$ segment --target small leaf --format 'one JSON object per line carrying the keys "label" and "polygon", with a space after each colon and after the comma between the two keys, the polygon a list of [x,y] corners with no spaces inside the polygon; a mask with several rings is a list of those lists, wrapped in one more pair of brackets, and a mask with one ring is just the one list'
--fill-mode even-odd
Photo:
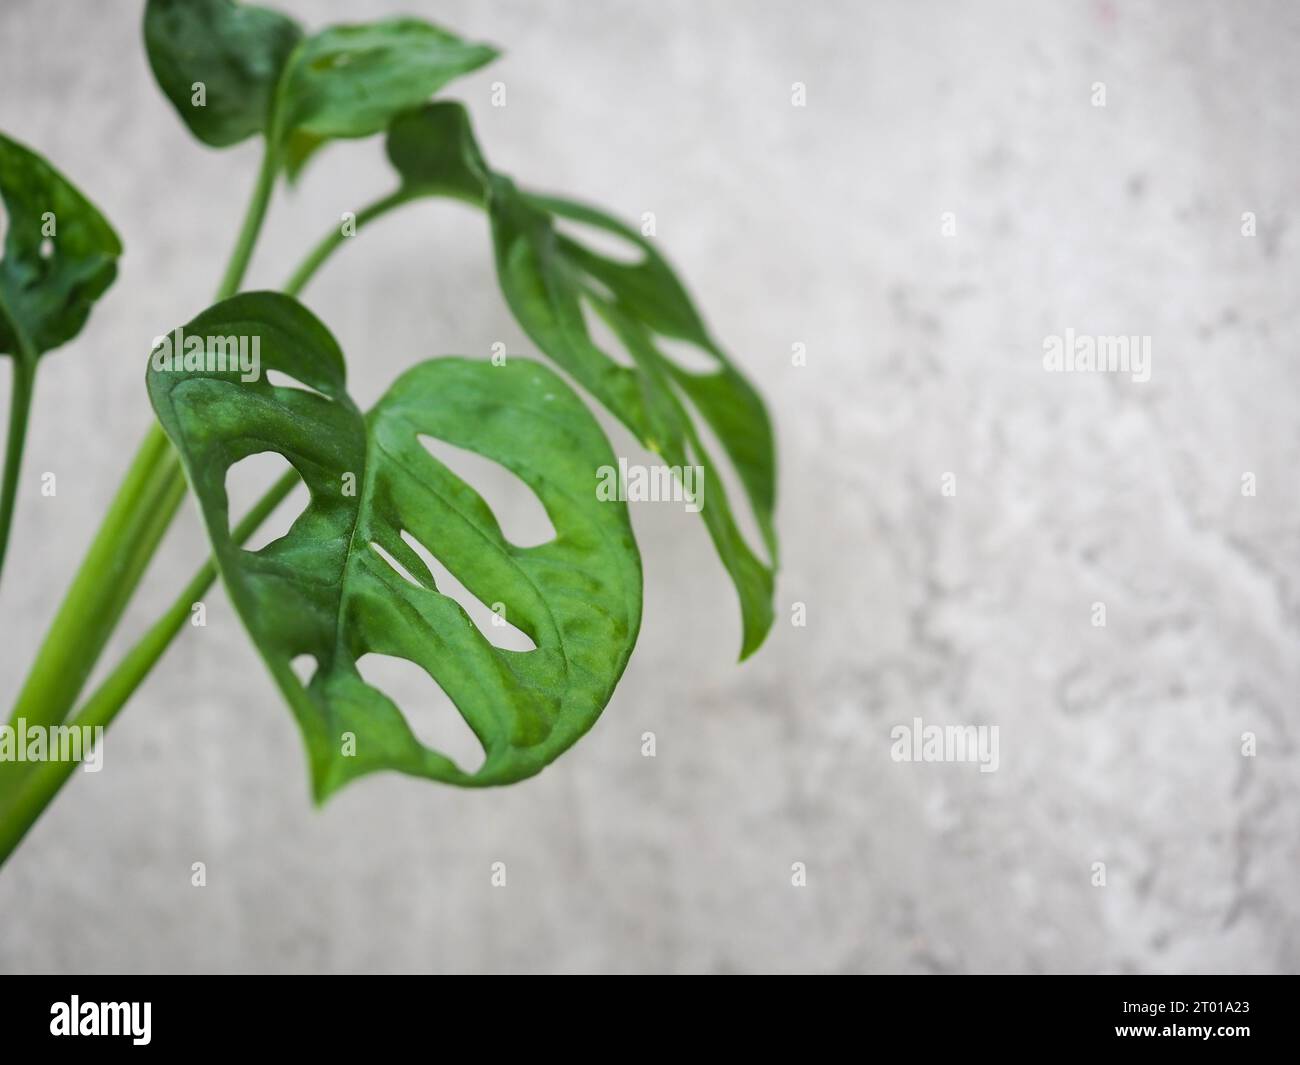
{"label": "small leaf", "polygon": [[290,134],[282,147],[282,160],[283,168],[290,182],[296,181],[302,170],[319,149],[327,143],[326,138],[299,130]]}
{"label": "small leaf", "polygon": [[384,131],[396,116],[424,102],[452,79],[474,71],[499,55],[490,45],[468,42],[427,22],[412,18],[391,18],[367,24],[332,26],[302,41],[289,60],[276,95],[276,139],[283,147],[290,176],[295,175],[319,146],[330,139],[364,137]]}
{"label": "small leaf", "polygon": [[8,220],[0,269],[0,352],[14,355],[24,362],[34,362],[36,356],[66,343],[81,331],[93,305],[116,278],[116,262],[123,249],[117,235],[96,208],[41,156],[0,134],[0,190]]}
{"label": "small leaf", "polygon": [[[187,336],[257,338],[262,378],[245,383],[231,372],[167,370],[155,355],[147,378],[158,419],[179,451],[203,511],[217,562],[235,606],[299,721],[308,748],[315,794],[321,800],[358,775],[387,768],[465,786],[509,783],[533,775],[573,744],[594,722],[613,691],[635,643],[641,611],[641,570],[625,506],[596,499],[596,469],[615,461],[599,426],[562,379],[536,363],[516,358],[504,367],[452,357],[421,363],[403,375],[366,417],[346,394],[342,353],[324,326],[294,299],[271,293],[249,293],[213,306],[184,328]],[[447,693],[485,749],[487,761],[472,775],[417,740],[396,704],[362,678],[356,662],[367,653],[396,656],[417,664]],[[231,540],[225,482],[229,467],[251,454],[276,451],[296,468],[310,488],[310,503],[285,536],[251,553]],[[508,542],[481,496],[421,446],[425,435],[499,462],[524,481],[540,499],[557,534],[547,543],[522,549]],[[482,603],[496,605],[537,647],[521,653],[493,647],[456,601],[439,592],[430,569],[407,537],[424,547]],[[300,682],[291,664],[303,654],[315,659],[314,674]],[[267,369],[290,376],[305,388],[270,386]]]}
{"label": "small leaf", "polygon": [[[450,80],[484,65],[499,54],[489,45],[468,42],[421,19],[397,17],[366,24],[333,26],[306,37],[296,21],[271,9],[221,0],[148,0],[144,24],[146,48],[157,81],[191,131],[203,142],[219,147],[235,144],[258,132],[267,132],[289,178],[295,178],[318,149],[331,139],[364,137],[384,131],[396,115],[424,102]],[[202,104],[194,99],[201,85]]]}
{"label": "small leaf", "polygon": [[113,282],[122,247],[115,233],[95,207],[42,157],[0,134],[0,196],[8,219],[0,268],[0,353],[14,357],[4,463],[0,479],[0,567],[6,555],[15,506],[38,359],[42,354],[71,340],[83,327],[96,300]]}
{"label": "small leaf", "polygon": [[[271,9],[220,0],[149,0],[143,21],[147,55],[156,80],[191,132],[201,141],[213,147],[231,146],[267,128],[271,102],[286,60],[303,34],[296,21]],[[196,103],[196,86],[201,86],[202,103]]]}
{"label": "small leaf", "polygon": [[439,102],[399,115],[390,126],[386,141],[386,152],[408,190],[429,195],[453,195],[483,206],[490,171],[477,145],[466,109],[458,103]]}
{"label": "small leaf", "polygon": [[[414,194],[451,195],[485,205],[490,217],[499,282],[514,316],[535,343],[585,387],[670,466],[697,464],[705,469],[707,486],[702,513],[716,548],[738,592],[743,612],[742,659],[758,649],[773,623],[772,600],[777,547],[774,519],[776,476],[772,427],[761,397],[710,336],[683,285],[652,244],[635,231],[599,210],[567,200],[527,194],[486,165],[462,104],[438,101],[397,119],[390,129],[387,151],[407,190]],[[741,535],[713,461],[706,453],[688,401],[711,428],[735,468],[773,565],[761,561]],[[559,219],[596,227],[626,243],[638,256],[632,263],[614,260],[558,230]],[[625,367],[593,342],[583,313],[584,302],[612,328],[635,365]],[[699,350],[717,369],[702,374],[682,368],[661,350],[661,339],[686,342]]]}

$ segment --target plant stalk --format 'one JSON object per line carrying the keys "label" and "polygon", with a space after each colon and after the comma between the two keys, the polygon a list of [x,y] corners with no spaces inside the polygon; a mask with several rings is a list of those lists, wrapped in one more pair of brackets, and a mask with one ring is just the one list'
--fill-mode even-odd
{"label": "plant stalk", "polygon": [[[329,256],[348,238],[343,232],[341,227],[336,227],[322,239],[308,254],[283,287],[284,293],[297,296]],[[366,224],[399,206],[417,197],[420,193],[403,187],[363,208],[355,217],[355,225],[357,233]]]}
{"label": "plant stalk", "polygon": [[[182,628],[194,605],[210,587],[217,576],[214,562],[208,559],[172,604],[89,697],[69,723],[72,728],[107,728],[130,696],[143,681]],[[0,816],[0,868],[79,764],[71,761],[41,762],[24,778]],[[283,476],[254,506],[232,532],[232,539],[241,546],[300,481],[298,474],[291,471]]]}
{"label": "plant stalk", "polygon": [[215,298],[217,302],[228,298],[238,292],[244,277],[267,211],[279,168],[279,155],[268,140],[264,142],[264,152],[252,195],[235,245]]}
{"label": "plant stalk", "polygon": [[[51,726],[66,719],[176,513],[187,488],[180,461],[162,429],[155,421],[147,432],[108,511],[46,635],[13,708],[11,724],[25,718],[28,725]],[[244,220],[215,299],[219,301],[235,294],[242,281],[273,190],[278,163],[277,156],[268,143]],[[0,763],[0,797],[13,787],[14,778],[24,775],[24,763]]]}
{"label": "plant stalk", "polygon": [[[84,703],[69,725],[106,728],[146,677],[181,630],[194,602],[208,590],[216,576],[215,564],[210,557],[167,609]],[[0,813],[0,867],[74,771],[77,762],[43,762],[17,782]],[[275,178],[276,167],[268,150],[241,233],[218,295],[218,300],[233,294],[242,280]],[[286,473],[255,505],[232,532],[232,538],[241,546],[301,480],[295,472]],[[146,465],[165,480],[180,472],[179,459],[155,422],[132,469]],[[338,228],[319,241],[283,286],[284,293],[296,296],[346,238]],[[400,189],[363,208],[356,216],[356,229],[422,194],[418,190]],[[101,643],[72,688],[73,678],[58,693],[65,702],[57,720],[61,722],[103,647]],[[182,476],[169,513],[149,525],[160,539],[186,490]],[[141,570],[157,545],[156,539],[142,559]],[[39,702],[40,689],[30,701],[33,706],[52,705]],[[13,718],[25,704],[21,696]],[[162,458],[155,454],[161,440]],[[69,608],[66,600],[59,617]],[[43,651],[52,644],[48,636]]]}
{"label": "plant stalk", "polygon": [[144,439],[45,637],[15,704],[12,719],[26,718],[29,724],[49,725],[63,720],[126,605],[125,589],[133,588],[180,501],[184,478],[177,479],[180,470],[165,461],[170,444],[157,426]]}
{"label": "plant stalk", "polygon": [[32,401],[36,364],[35,357],[14,356],[9,420],[4,465],[3,481],[0,485],[0,572],[2,572],[11,529],[29,415]]}

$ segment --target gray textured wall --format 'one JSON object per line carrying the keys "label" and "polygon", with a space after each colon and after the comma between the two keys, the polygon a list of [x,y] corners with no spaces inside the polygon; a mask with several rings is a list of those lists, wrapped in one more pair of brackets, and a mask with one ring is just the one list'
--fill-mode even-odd
{"label": "gray textured wall", "polygon": [[[367,779],[314,811],[296,729],[222,594],[209,596],[207,629],[189,629],[109,734],[103,773],[75,778],[0,876],[0,968],[7,970],[1295,971],[1300,965],[1297,697],[1300,692],[1300,382],[1296,293],[1300,11],[1281,3],[887,3],[298,1],[284,5],[315,24],[410,10],[508,48],[500,65],[458,84],[493,160],[536,186],[570,191],[635,218],[647,209],[718,333],[763,387],[779,424],[784,555],[777,626],[762,654],[737,667],[738,612],[701,525],[669,507],[633,508],[647,572],[645,631],[622,686],[592,734],[535,781],[473,795],[392,775]],[[132,1],[8,0],[0,7],[0,128],[39,148],[93,195],[125,237],[121,277],[77,341],[49,358],[42,373],[13,553],[0,597],[0,693],[12,691],[149,416],[139,373],[150,338],[192,315],[211,297],[252,179],[256,147],[214,153],[192,143],[148,75]],[[334,260],[305,297],[340,337],[364,403],[418,356],[529,349],[495,291],[482,218],[457,205],[429,203],[376,227]],[[387,187],[379,143],[331,147],[296,194],[277,203],[249,281],[274,285],[332,220]],[[1001,768],[894,763],[889,729],[914,718],[1000,726]],[[1152,380],[1044,373],[1042,338],[1065,331],[1151,335]],[[127,620],[138,631],[201,558],[204,537],[189,502]],[[488,106],[491,81],[508,83],[508,107]],[[489,887],[491,862],[507,862],[508,887]],[[58,473],[57,498],[40,497],[38,475]],[[640,757],[642,731],[658,733],[658,757]],[[191,862],[207,862],[208,886],[190,887]],[[808,84],[807,108],[790,106],[793,81]],[[807,628],[791,627],[792,602],[807,603]],[[807,863],[808,887],[791,886],[793,861]],[[1242,212],[1256,212],[1258,236],[1241,236]],[[1258,735],[1258,757],[1240,756],[1245,731]],[[1090,106],[1093,82],[1106,83],[1107,106]]]}

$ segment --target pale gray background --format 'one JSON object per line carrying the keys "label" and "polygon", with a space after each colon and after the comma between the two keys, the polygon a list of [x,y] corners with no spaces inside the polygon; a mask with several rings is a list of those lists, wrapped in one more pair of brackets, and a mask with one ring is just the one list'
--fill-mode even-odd
{"label": "pale gray background", "polygon": [[[765,391],[780,431],[783,556],[776,629],[760,655],[739,668],[736,603],[699,522],[669,507],[634,507],[647,574],[645,629],[621,688],[592,734],[537,780],[473,794],[394,776],[368,778],[314,811],[297,730],[220,592],[209,596],[208,628],[188,630],[109,734],[104,772],[75,778],[0,876],[0,969],[16,971],[1275,971],[1300,969],[1300,820],[1296,709],[1300,682],[1300,398],[1296,188],[1300,188],[1300,12],[1290,3],[1142,3],[458,2],[305,0],[284,5],[312,23],[415,12],[508,49],[500,64],[452,87],[474,112],[489,159],[533,185],[586,197],[631,218],[656,211],[660,241],[696,291],[713,327]],[[7,0],[0,7],[0,128],[40,149],[94,197],[125,238],[121,276],[76,342],[49,357],[42,372],[0,623],[0,692],[12,691],[149,416],[140,378],[149,339],[203,308],[215,286],[253,177],[255,146],[217,153],[194,144],[151,82],[132,1]],[[348,351],[356,396],[368,404],[409,361],[437,353],[530,352],[495,290],[483,218],[459,205],[430,202],[360,235],[306,293]],[[249,283],[274,285],[336,217],[388,188],[378,140],[329,148],[296,194],[277,201]],[[1153,336],[1153,381],[1044,374],[1041,340],[1065,329]],[[888,729],[912,719],[1001,725],[1002,769],[892,763]],[[132,631],[158,611],[201,556],[204,539],[189,501],[128,620]],[[39,497],[39,473],[58,472],[58,498]],[[508,888],[489,887],[490,863],[507,862]],[[508,107],[488,105],[493,80],[508,84]],[[1243,731],[1258,734],[1258,758],[1238,754]],[[658,733],[658,758],[639,755],[645,729]],[[791,887],[791,862],[807,862],[809,886]],[[807,82],[808,107],[791,107],[791,82]],[[1257,212],[1258,237],[1240,235],[1242,211]],[[189,886],[195,860],[207,862],[208,887]],[[790,626],[792,602],[807,603],[808,627]],[[957,237],[939,235],[943,211],[957,213]],[[1108,886],[1090,885],[1092,862],[1107,862]],[[1094,601],[1108,605],[1108,627],[1089,624]],[[1106,82],[1108,106],[1089,105],[1094,81]],[[1240,495],[1244,471],[1258,476],[1258,497]],[[938,491],[946,471],[958,475],[955,500]],[[807,344],[808,366],[790,366],[793,343]],[[410,698],[433,711],[432,684]]]}

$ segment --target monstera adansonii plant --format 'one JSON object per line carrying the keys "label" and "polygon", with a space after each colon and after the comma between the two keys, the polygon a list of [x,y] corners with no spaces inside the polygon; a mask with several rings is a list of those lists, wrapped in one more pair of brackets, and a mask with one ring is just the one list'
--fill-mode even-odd
{"label": "monstera adansonii plant", "polygon": [[[772,624],[776,543],[773,433],[763,401],[707,329],[681,282],[649,238],[594,207],[530,190],[490,165],[463,104],[436,96],[451,81],[494,61],[498,52],[416,18],[395,18],[310,31],[273,9],[217,0],[147,0],[142,28],[156,82],[191,134],[216,149],[259,138],[263,160],[239,235],[212,305],[158,341],[145,362],[147,395],[156,415],[49,627],[0,738],[0,862],[8,856],[72,771],[76,759],[53,756],[60,734],[108,725],[166,649],[217,575],[302,731],[314,797],[320,802],[355,777],[384,768],[460,786],[509,785],[539,772],[588,731],[610,698],[636,643],[642,608],[642,568],[625,501],[596,491],[597,472],[617,461],[599,424],[567,380],[604,407],[670,470],[698,469],[710,480],[698,510],[740,600],[743,659],[759,648]],[[529,358],[436,358],[411,365],[368,411],[349,396],[344,353],[324,323],[295,298],[330,254],[381,216],[425,197],[453,197],[482,211],[504,301],[528,338],[565,376]],[[42,356],[75,337],[114,278],[122,243],[94,205],[40,155],[0,135],[0,188],[7,224],[0,270],[0,351],[12,357],[12,398],[0,509],[0,563],[9,535],[35,378]],[[273,193],[309,166],[326,167],[329,141],[382,135],[394,175],[393,191],[350,217],[316,245],[280,291],[244,291],[242,282]],[[87,695],[88,681],[187,491],[194,491],[213,553],[167,610]],[[444,690],[482,746],[486,759],[472,773],[417,739],[399,705],[364,679],[357,661],[372,652],[413,662]],[[534,492],[554,529],[553,539],[526,547],[511,542],[479,492],[423,445],[436,440],[500,464]],[[530,650],[506,650],[486,638],[457,599],[440,591],[428,555],[530,640]],[[291,468],[246,514],[231,516],[226,475],[240,460],[271,451]],[[288,493],[304,482],[310,499],[286,534],[253,551],[243,546]],[[748,508],[762,544],[749,544],[732,508]],[[728,501],[717,463],[727,463],[745,499]],[[46,757],[29,757],[33,736],[47,742]],[[632,254],[611,256],[605,241],[620,241]],[[696,350],[690,368],[679,355],[683,345]]]}

